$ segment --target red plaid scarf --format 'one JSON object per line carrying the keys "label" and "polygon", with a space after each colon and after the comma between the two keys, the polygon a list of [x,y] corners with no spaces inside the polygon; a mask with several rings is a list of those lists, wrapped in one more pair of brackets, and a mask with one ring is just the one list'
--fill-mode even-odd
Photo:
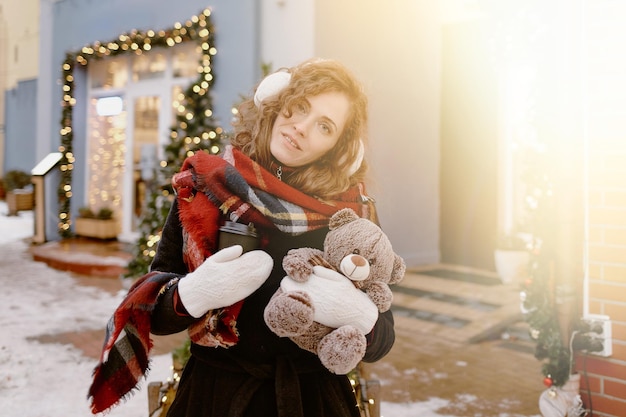
{"label": "red plaid scarf", "polygon": [[142,277],[130,288],[128,293],[107,324],[105,335],[105,341],[98,365],[94,370],[92,383],[87,396],[91,398],[91,409],[94,414],[104,411],[116,404],[137,386],[138,382],[145,374],[149,366],[149,352],[152,347],[152,342],[150,338],[150,313],[153,309],[159,293],[170,280],[176,279],[176,275],[156,272],[150,272]]}
{"label": "red plaid scarf", "polygon": [[[183,255],[190,270],[194,270],[208,257],[216,251],[220,216],[225,215],[231,220],[266,228],[276,228],[285,233],[295,235],[327,226],[330,218],[336,211],[348,207],[363,217],[377,222],[374,206],[361,185],[354,187],[336,198],[324,202],[290,187],[235,148],[227,146],[222,157],[200,152],[186,159],[180,172],[173,177],[172,182],[177,195],[180,219],[183,227],[184,242]],[[172,274],[151,272],[137,281],[108,323],[103,351],[89,391],[94,414],[112,407],[134,389],[149,367],[149,352],[152,346],[150,338],[150,313],[157,302],[160,292],[174,278]],[[192,342],[206,346],[230,347],[238,342],[236,322],[243,300],[231,306],[211,311],[188,329]]]}
{"label": "red plaid scarf", "polygon": [[[258,227],[274,227],[286,233],[295,235],[327,226],[330,218],[336,211],[346,207],[351,208],[361,216],[376,221],[375,210],[370,198],[366,196],[362,185],[352,188],[335,199],[324,202],[301,192],[286,184],[235,148],[227,145],[221,157],[200,152],[185,160],[180,173],[175,175],[172,182],[178,196],[179,214],[185,232],[185,261],[192,271],[216,250],[220,213],[225,215],[231,220],[246,224],[253,223]],[[230,347],[238,341],[236,321],[242,302],[225,308],[208,312],[203,319],[188,328],[191,341],[200,345]]]}

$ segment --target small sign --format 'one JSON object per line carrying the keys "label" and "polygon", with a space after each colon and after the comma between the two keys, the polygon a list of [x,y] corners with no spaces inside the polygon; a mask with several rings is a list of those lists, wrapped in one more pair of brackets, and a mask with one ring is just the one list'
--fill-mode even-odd
{"label": "small sign", "polygon": [[50,153],[39,162],[31,171],[31,175],[36,176],[43,176],[49,172],[62,158],[62,153],[58,152],[53,152],[55,153]]}

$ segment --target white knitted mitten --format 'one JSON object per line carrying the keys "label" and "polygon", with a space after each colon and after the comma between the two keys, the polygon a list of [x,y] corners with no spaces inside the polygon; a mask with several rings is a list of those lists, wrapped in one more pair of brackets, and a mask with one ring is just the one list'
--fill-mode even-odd
{"label": "white knitted mitten", "polygon": [[288,277],[283,278],[281,282],[282,291],[304,291],[311,297],[314,310],[314,321],[332,328],[338,328],[345,325],[352,325],[365,334],[369,333],[378,319],[378,308],[363,291],[357,289],[347,277],[333,270],[320,266],[313,266],[313,272],[305,282],[297,282]]}
{"label": "white knitted mitten", "polygon": [[242,255],[243,249],[240,244],[222,249],[205,260],[203,264],[180,280],[178,284],[178,291],[181,301],[191,316],[198,318],[202,316],[209,310],[229,306],[247,297],[259,288],[269,276],[273,267],[273,260],[267,253],[261,250],[255,250]]}

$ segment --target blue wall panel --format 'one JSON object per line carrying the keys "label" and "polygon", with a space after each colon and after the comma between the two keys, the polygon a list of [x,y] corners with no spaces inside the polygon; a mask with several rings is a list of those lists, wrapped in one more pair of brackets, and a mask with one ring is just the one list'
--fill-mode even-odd
{"label": "blue wall panel", "polygon": [[7,91],[5,94],[5,139],[4,168],[5,172],[11,170],[17,169],[28,172],[36,165],[37,161],[35,150],[36,138],[36,112],[37,80],[20,81],[15,88]]}

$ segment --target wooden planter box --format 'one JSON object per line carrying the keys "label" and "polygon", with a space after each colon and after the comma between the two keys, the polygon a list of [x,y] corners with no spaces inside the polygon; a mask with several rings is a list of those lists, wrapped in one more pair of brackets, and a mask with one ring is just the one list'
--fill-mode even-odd
{"label": "wooden planter box", "polygon": [[76,218],[75,223],[75,233],[80,236],[101,239],[109,239],[116,238],[119,233],[119,226],[117,220],[111,219],[106,220],[89,218]]}
{"label": "wooden planter box", "polygon": [[6,197],[6,202],[8,207],[9,215],[16,215],[18,211],[32,210],[34,206],[34,195],[32,191],[25,192],[19,191],[11,191],[7,192]]}

